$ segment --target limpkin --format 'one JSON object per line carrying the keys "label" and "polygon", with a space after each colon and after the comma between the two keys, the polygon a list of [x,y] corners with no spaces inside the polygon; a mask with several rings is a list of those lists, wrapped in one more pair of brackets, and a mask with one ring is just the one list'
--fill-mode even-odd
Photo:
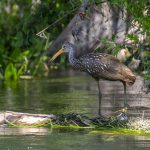
{"label": "limpkin", "polygon": [[57,57],[63,53],[68,53],[69,59],[69,63],[76,69],[86,72],[94,78],[97,82],[99,93],[99,115],[101,115],[101,99],[102,95],[101,93],[99,80],[102,79],[113,81],[120,81],[123,83],[124,89],[125,98],[124,99],[124,106],[126,109],[127,105],[126,87],[126,83],[130,85],[134,84],[136,78],[135,76],[129,68],[122,63],[115,57],[111,55],[104,53],[96,53],[92,52],[84,55],[78,58],[76,56],[76,47],[74,44],[67,42],[65,42],[62,47],[51,59],[51,61],[55,60]]}

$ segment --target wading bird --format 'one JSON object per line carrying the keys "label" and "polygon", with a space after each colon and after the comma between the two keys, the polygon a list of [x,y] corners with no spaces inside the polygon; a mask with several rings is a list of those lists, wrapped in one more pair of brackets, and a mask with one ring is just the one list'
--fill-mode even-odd
{"label": "wading bird", "polygon": [[68,42],[65,42],[62,47],[51,59],[51,61],[55,60],[57,57],[63,53],[68,53],[69,59],[69,63],[76,69],[86,72],[94,78],[97,82],[99,93],[99,114],[101,117],[101,98],[102,96],[100,88],[99,80],[102,79],[113,81],[120,81],[123,83],[124,89],[125,98],[124,101],[124,106],[126,109],[127,105],[126,87],[126,83],[130,85],[134,84],[136,78],[135,76],[130,69],[118,60],[118,59],[111,55],[103,53],[89,53],[82,56],[78,58],[76,56],[76,46]]}

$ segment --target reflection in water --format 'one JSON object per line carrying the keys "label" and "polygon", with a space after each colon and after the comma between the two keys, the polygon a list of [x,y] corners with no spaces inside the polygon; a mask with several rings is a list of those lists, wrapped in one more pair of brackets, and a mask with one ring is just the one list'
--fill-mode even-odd
{"label": "reflection in water", "polygon": [[[25,112],[36,113],[52,113],[56,114],[63,113],[69,113],[73,112],[78,113],[85,113],[89,115],[96,115],[98,107],[98,94],[96,82],[92,78],[87,75],[83,73],[74,72],[71,70],[67,72],[60,72],[53,74],[47,79],[37,80],[39,79],[29,80],[21,80],[16,83],[4,82],[0,87],[0,109],[5,110]],[[102,89],[102,104],[103,114],[110,114],[119,109],[123,107],[123,102],[124,98],[123,89],[122,83],[118,82],[100,81]],[[139,76],[136,82],[132,87],[128,87],[127,95],[128,99],[128,103],[131,107],[129,113],[137,115],[140,115],[143,110],[149,114],[149,111],[145,108],[150,105],[150,94],[145,94],[141,92],[141,89],[143,81]]]}
{"label": "reflection in water", "polygon": [[0,136],[4,136],[5,134],[5,136],[12,135],[16,136],[19,135],[49,135],[47,134],[51,133],[51,129],[45,128],[31,128],[33,127],[29,128],[31,127],[27,128],[2,128],[4,127],[0,128]]}

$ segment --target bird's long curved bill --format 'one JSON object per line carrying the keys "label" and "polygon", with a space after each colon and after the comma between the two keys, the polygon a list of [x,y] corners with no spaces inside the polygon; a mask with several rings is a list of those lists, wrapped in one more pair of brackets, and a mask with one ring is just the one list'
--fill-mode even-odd
{"label": "bird's long curved bill", "polygon": [[52,62],[53,61],[60,55],[64,53],[64,51],[65,50],[61,49],[55,54],[54,55],[51,59],[50,61]]}

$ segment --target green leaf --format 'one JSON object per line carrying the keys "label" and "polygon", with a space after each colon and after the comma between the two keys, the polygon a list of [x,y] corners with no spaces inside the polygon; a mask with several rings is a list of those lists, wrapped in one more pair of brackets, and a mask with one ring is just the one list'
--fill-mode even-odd
{"label": "green leaf", "polygon": [[9,63],[6,68],[5,71],[4,76],[5,80],[17,80],[18,78],[17,74],[17,70],[15,66],[11,63]]}
{"label": "green leaf", "polygon": [[129,34],[128,37],[129,39],[134,41],[135,42],[139,42],[139,39],[137,35],[133,34]]}
{"label": "green leaf", "polygon": [[18,77],[22,75],[23,75],[27,68],[27,64],[25,62],[20,68],[17,73],[17,75]]}
{"label": "green leaf", "polygon": [[150,61],[145,61],[143,62],[144,66],[150,66]]}
{"label": "green leaf", "polygon": [[31,51],[27,50],[23,52],[22,53],[23,56],[28,56],[30,52]]}
{"label": "green leaf", "polygon": [[146,51],[144,53],[144,57],[150,58],[150,52]]}
{"label": "green leaf", "polygon": [[114,55],[117,55],[118,53],[121,49],[120,48],[116,46],[112,51],[113,56]]}
{"label": "green leaf", "polygon": [[20,62],[24,61],[24,57],[27,57],[29,55],[30,51],[28,50],[22,52],[21,50],[16,49],[16,51],[15,49],[11,55],[11,59],[15,60],[16,62]]}
{"label": "green leaf", "polygon": [[4,78],[1,72],[0,74],[0,80],[3,80]]}
{"label": "green leaf", "polygon": [[16,51],[15,49],[11,55],[11,58],[15,60],[16,60],[20,59],[21,51],[21,50],[16,49]]}
{"label": "green leaf", "polygon": [[150,80],[150,75],[145,75],[144,77],[145,79]]}

